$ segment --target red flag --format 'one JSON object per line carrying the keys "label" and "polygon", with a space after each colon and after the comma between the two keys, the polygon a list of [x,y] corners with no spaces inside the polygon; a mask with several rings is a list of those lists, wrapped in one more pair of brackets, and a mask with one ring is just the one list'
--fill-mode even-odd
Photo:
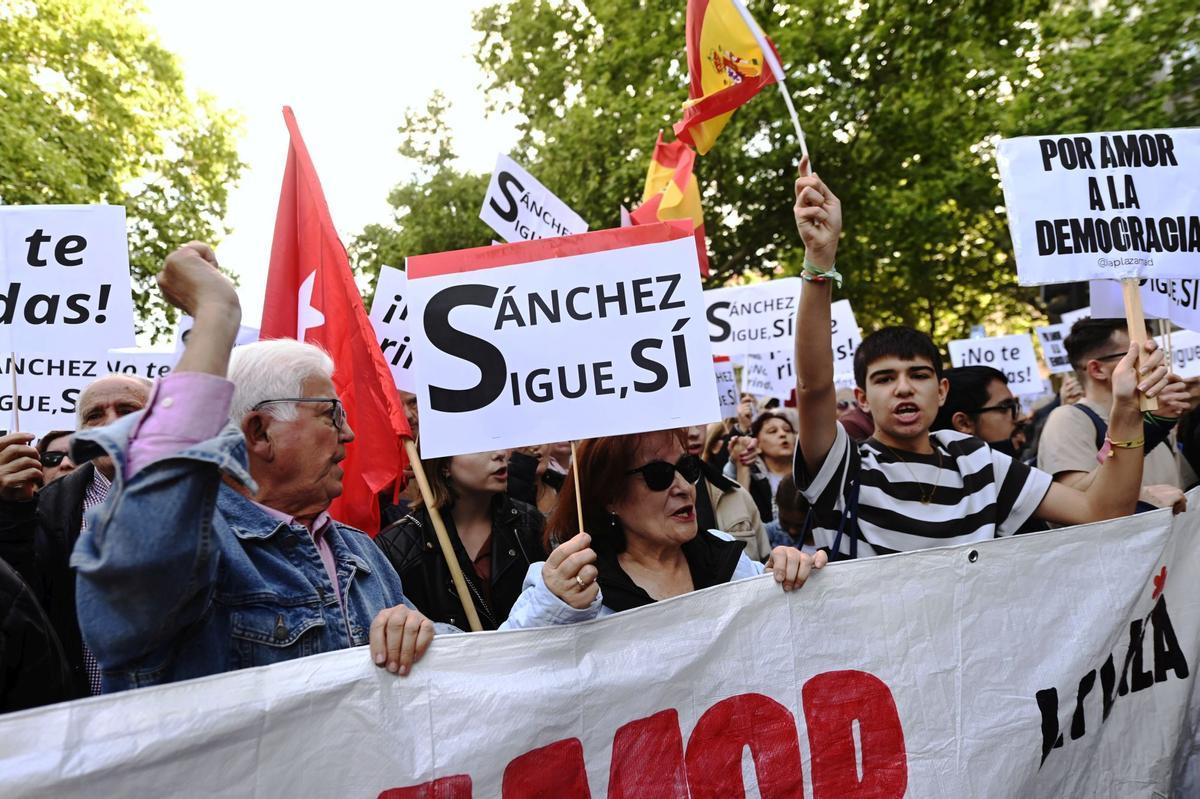
{"label": "red flag", "polygon": [[665,144],[660,130],[648,170],[643,196],[643,203],[629,213],[630,223],[637,225],[678,219],[691,221],[697,245],[698,259],[702,276],[709,276],[709,266],[698,182],[693,172],[695,153],[686,143],[676,140]]}
{"label": "red flag", "polygon": [[284,107],[284,117],[291,137],[277,216],[260,335],[262,339],[295,338],[323,347],[334,360],[333,384],[344,405],[348,421],[357,438],[347,447],[342,494],[328,509],[335,519],[375,535],[379,529],[379,506],[375,495],[400,476],[407,462],[401,438],[413,436],[395,391],[394,383],[361,300],[345,250],[336,233],[320,183],[290,107]]}

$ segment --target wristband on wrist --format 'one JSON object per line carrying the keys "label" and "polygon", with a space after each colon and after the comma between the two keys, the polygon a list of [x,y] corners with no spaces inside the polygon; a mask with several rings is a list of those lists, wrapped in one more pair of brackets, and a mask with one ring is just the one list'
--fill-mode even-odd
{"label": "wristband on wrist", "polygon": [[1126,449],[1133,449],[1142,447],[1145,443],[1145,437],[1143,435],[1133,439],[1117,441],[1111,438],[1106,436],[1106,440],[1113,448]]}
{"label": "wristband on wrist", "polygon": [[836,269],[836,263],[832,265],[826,270],[812,264],[806,257],[803,262],[801,277],[805,280],[812,282],[824,282],[827,280],[832,280],[838,288],[842,287],[843,277]]}

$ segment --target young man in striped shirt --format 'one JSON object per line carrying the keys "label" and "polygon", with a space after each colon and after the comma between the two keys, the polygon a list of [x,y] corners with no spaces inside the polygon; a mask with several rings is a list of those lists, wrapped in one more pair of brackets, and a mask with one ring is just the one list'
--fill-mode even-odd
{"label": "young man in striped shirt", "polygon": [[929,432],[948,389],[937,347],[928,336],[910,328],[885,328],[865,338],[855,355],[856,400],[875,420],[875,435],[855,445],[838,423],[833,372],[830,307],[833,283],[840,281],[834,262],[842,225],[840,201],[804,163],[796,187],[795,219],[806,249],[796,337],[797,399],[800,421],[794,479],[813,508],[815,542],[842,557],[859,557],[984,540],[1015,533],[1030,516],[1060,524],[1086,523],[1133,513],[1139,492],[1143,466],[1142,427],[1138,392],[1155,397],[1167,383],[1167,369],[1152,340],[1145,345],[1138,370],[1138,345],[1132,344],[1112,375],[1113,401],[1109,431],[1112,452],[1085,491],[1052,481],[1050,476],[988,447],[984,441],[952,430]]}

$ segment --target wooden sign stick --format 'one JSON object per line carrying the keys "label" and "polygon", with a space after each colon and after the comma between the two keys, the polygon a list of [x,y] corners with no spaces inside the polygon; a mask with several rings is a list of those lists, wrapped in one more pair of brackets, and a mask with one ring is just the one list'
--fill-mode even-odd
{"label": "wooden sign stick", "polygon": [[433,506],[432,493],[415,442],[410,438],[404,438],[404,446],[426,508],[429,513],[443,556],[447,563],[457,593],[462,603],[471,631],[479,631],[483,629],[464,575],[453,547],[439,510]]}
{"label": "wooden sign stick", "polygon": [[577,455],[576,443],[573,439],[571,442],[571,451],[572,457],[571,472],[573,473],[576,504],[579,532],[585,532],[582,507],[582,501],[580,491],[579,463]]}
{"label": "wooden sign stick", "polygon": [[[1139,287],[1139,281],[1135,278],[1122,279],[1122,288],[1128,333],[1131,341],[1141,345],[1146,343],[1148,337]],[[1140,395],[1140,410],[1145,411],[1156,411],[1159,406],[1156,398]],[[1139,350],[1138,363],[1142,362],[1142,350]]]}
{"label": "wooden sign stick", "polygon": [[16,371],[15,368],[15,353],[10,353],[9,366],[12,385],[12,398],[13,404],[12,408],[13,418],[13,428],[14,432],[21,430],[19,415],[19,398]]}

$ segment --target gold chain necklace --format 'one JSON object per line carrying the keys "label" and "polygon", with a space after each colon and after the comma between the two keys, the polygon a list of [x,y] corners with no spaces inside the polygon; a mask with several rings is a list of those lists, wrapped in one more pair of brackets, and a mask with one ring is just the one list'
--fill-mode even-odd
{"label": "gold chain necklace", "polygon": [[942,454],[935,444],[931,439],[931,446],[938,457],[938,468],[937,477],[933,485],[929,487],[928,493],[926,493],[924,484],[916,478],[915,474],[908,463],[898,453],[876,438],[875,440],[897,460],[904,466],[914,483],[918,485],[921,495],[920,501],[922,505],[929,505],[938,486],[940,485],[941,473],[943,466]]}

